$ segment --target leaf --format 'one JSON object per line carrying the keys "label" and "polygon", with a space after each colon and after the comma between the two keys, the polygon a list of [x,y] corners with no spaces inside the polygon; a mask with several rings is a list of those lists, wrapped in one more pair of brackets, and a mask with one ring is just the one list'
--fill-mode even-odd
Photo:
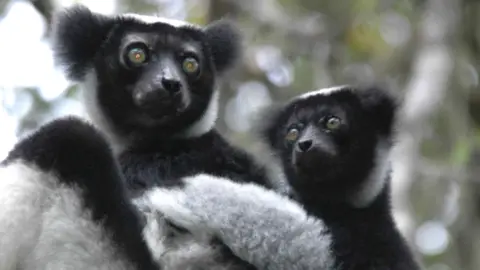
{"label": "leaf", "polygon": [[468,138],[461,138],[459,139],[458,139],[455,145],[451,155],[451,161],[453,165],[463,165],[467,164],[470,158],[472,150],[472,143],[470,139]]}

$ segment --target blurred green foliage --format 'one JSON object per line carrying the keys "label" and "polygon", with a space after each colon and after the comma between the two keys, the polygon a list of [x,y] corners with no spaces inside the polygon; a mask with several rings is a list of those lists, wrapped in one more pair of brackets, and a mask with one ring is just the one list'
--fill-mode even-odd
{"label": "blurred green foliage", "polygon": [[[235,19],[245,34],[246,54],[240,67],[221,84],[222,90],[219,129],[230,137],[234,142],[255,150],[248,130],[238,131],[229,127],[236,124],[227,122],[228,103],[235,99],[244,83],[254,81],[264,85],[268,90],[272,100],[283,101],[303,92],[330,85],[371,81],[387,82],[401,93],[416,71],[412,69],[412,63],[418,58],[419,27],[424,15],[426,0],[342,0],[330,1],[308,0],[178,0],[174,1],[118,0],[117,12],[132,12],[182,17],[175,13],[168,13],[169,7],[182,1],[187,9],[185,20],[204,25],[212,20],[227,16]],[[435,255],[421,255],[428,269],[480,270],[480,221],[480,91],[478,83],[480,63],[480,2],[472,0],[459,0],[461,7],[458,26],[450,43],[454,47],[455,69],[448,86],[448,92],[440,108],[425,126],[426,132],[419,151],[421,164],[407,196],[413,210],[411,214],[417,226],[428,220],[444,220],[452,206],[458,213],[451,223],[445,222],[450,238],[450,243],[446,249]],[[47,118],[51,117],[51,104],[78,97],[77,88],[72,86],[58,99],[48,103],[33,89],[26,89],[34,99],[34,104],[23,120],[18,134],[34,129]],[[453,206],[447,203],[447,199],[452,197],[452,184],[459,185],[460,197]],[[262,50],[264,58],[267,52],[273,55],[263,62],[259,61]],[[409,239],[416,249],[415,242],[413,233]],[[0,11],[6,2],[1,1]],[[275,49],[281,54],[276,56]]]}

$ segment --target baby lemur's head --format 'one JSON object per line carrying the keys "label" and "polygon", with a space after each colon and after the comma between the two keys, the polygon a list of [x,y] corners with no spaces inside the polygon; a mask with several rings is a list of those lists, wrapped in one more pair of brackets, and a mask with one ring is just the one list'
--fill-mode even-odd
{"label": "baby lemur's head", "polygon": [[304,94],[275,109],[269,111],[269,115],[261,125],[261,134],[275,155],[279,156],[290,184],[293,189],[303,196],[307,196],[311,199],[326,200],[330,202],[341,201],[348,201],[358,206],[363,206],[371,202],[382,190],[386,181],[388,172],[388,156],[392,144],[393,130],[397,103],[391,94],[377,87],[362,87],[340,86],[309,92]]}

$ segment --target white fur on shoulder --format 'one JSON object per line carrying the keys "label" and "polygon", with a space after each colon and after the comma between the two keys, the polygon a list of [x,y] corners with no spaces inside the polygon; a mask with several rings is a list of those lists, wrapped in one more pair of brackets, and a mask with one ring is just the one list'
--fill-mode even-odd
{"label": "white fur on shoulder", "polygon": [[81,200],[76,189],[59,185],[58,179],[54,175],[40,171],[22,162],[18,161],[0,168],[0,270],[13,270],[22,269],[26,270],[41,269],[61,270],[66,269],[115,269],[124,270],[133,269],[133,266],[118,254],[103,230],[101,226],[92,222],[90,213],[83,208]]}

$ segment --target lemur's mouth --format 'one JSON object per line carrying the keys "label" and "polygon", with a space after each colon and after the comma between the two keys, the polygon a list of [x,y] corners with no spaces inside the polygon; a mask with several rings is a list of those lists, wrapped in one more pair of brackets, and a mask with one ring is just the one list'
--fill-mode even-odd
{"label": "lemur's mouth", "polygon": [[325,163],[325,158],[329,159],[328,154],[322,152],[319,148],[311,151],[306,152],[302,152],[294,151],[292,154],[291,163],[296,172],[300,172],[304,174],[314,174],[318,172],[320,166]]}
{"label": "lemur's mouth", "polygon": [[140,110],[149,116],[156,119],[165,117],[166,116],[173,116],[183,112],[188,108],[190,102],[185,101],[180,95],[176,96],[157,100],[154,102],[145,103],[138,107]]}

